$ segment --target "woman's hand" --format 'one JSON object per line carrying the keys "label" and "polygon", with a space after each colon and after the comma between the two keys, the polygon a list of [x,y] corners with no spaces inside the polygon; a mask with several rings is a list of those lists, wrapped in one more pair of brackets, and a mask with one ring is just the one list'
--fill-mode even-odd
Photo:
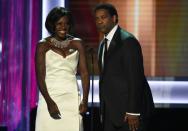
{"label": "woman's hand", "polygon": [[51,101],[47,102],[47,105],[50,116],[54,119],[61,119],[61,115],[57,105],[56,104],[53,100],[49,100]]}
{"label": "woman's hand", "polygon": [[81,115],[82,115],[87,112],[87,108],[88,108],[87,102],[83,102],[83,100],[80,104],[79,109]]}

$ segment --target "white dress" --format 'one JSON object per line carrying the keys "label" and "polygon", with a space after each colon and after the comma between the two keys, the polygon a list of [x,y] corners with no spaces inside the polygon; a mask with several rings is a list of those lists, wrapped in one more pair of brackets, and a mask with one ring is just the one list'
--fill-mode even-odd
{"label": "white dress", "polygon": [[79,113],[80,95],[76,77],[76,71],[79,57],[79,53],[80,52],[76,51],[69,55],[64,58],[64,57],[51,50],[49,50],[46,54],[46,76],[45,80],[47,87],[47,89],[51,97],[56,103],[60,111],[61,115],[61,119],[53,119],[50,115],[47,108],[47,105],[42,95],[39,92],[39,99],[37,112],[36,121],[36,131],[81,131],[83,130],[82,119],[81,115]]}

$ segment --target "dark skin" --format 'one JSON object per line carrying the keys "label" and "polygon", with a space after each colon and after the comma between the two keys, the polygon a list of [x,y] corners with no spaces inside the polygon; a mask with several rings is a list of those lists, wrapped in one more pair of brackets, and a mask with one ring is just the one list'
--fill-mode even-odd
{"label": "dark skin", "polygon": [[[116,22],[117,16],[115,15],[111,16],[108,11],[109,10],[102,9],[98,9],[100,10],[96,10],[95,15],[95,17],[96,25],[99,31],[104,34],[107,35],[117,23]],[[128,113],[125,112],[124,121],[125,122],[127,122],[131,131],[136,131],[138,129],[139,125],[139,116],[137,115],[132,115]]]}
{"label": "dark skin", "polygon": [[[46,71],[45,62],[45,57],[46,53],[48,50],[52,50],[60,55],[64,58],[73,53],[75,52],[70,52],[69,49],[73,49],[78,51],[79,53],[79,62],[78,67],[80,71],[81,78],[83,90],[83,98],[79,106],[79,110],[80,114],[84,114],[87,110],[88,97],[89,89],[89,76],[86,64],[85,51],[81,40],[73,40],[69,41],[69,43],[68,47],[62,49],[60,48],[55,47],[53,43],[51,43],[50,38],[51,40],[52,36],[51,36],[45,39],[45,40],[38,43],[36,53],[36,65],[37,79],[39,87],[39,89],[45,100],[47,104],[48,110],[51,117],[55,119],[61,119],[61,116],[58,106],[50,96],[48,92],[45,80],[45,76],[46,74],[45,69]],[[64,40],[69,29],[68,18],[69,17],[63,16],[56,22],[55,27],[55,36],[53,36],[54,37],[60,41]]]}

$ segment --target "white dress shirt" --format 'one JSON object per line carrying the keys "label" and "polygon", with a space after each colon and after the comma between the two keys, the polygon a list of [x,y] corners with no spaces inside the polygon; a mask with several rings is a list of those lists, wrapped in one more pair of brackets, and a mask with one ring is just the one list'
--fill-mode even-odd
{"label": "white dress shirt", "polygon": [[[103,41],[106,37],[107,41],[107,51],[109,47],[112,39],[118,27],[118,25],[115,25],[112,29],[106,36],[104,34],[104,38]],[[102,59],[102,65],[104,65],[104,47],[106,46],[103,46]],[[102,43],[102,42],[101,41],[101,43]],[[101,46],[101,45],[100,44],[100,46]]]}

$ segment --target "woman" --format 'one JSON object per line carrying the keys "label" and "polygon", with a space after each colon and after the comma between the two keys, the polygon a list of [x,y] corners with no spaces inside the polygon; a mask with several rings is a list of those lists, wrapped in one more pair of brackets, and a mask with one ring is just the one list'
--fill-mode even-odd
{"label": "woman", "polygon": [[[40,91],[39,95],[39,99],[37,112],[36,123],[36,131],[80,131],[82,128],[81,122],[81,118],[80,114],[86,113],[87,107],[89,87],[89,77],[86,62],[85,54],[81,39],[72,36],[68,34],[72,26],[72,20],[71,15],[69,11],[62,7],[54,7],[49,13],[46,19],[45,25],[51,36],[48,37],[40,41],[37,46],[36,53],[36,69],[37,79]],[[81,77],[83,92],[83,98],[81,102],[79,100],[80,96],[76,77],[77,67],[79,68]]]}

